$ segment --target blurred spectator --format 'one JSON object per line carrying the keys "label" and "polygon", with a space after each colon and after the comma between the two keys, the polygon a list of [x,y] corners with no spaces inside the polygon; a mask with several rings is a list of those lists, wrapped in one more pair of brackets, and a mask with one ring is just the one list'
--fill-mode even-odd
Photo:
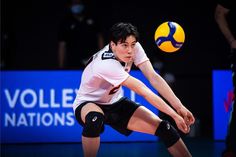
{"label": "blurred spectator", "polygon": [[60,68],[71,69],[79,69],[84,68],[86,62],[90,56],[92,56],[91,52],[95,52],[103,47],[103,38],[100,27],[96,20],[89,11],[89,6],[84,3],[83,0],[70,0],[68,7],[69,11],[68,15],[66,15],[63,21],[58,35],[59,41],[59,46],[58,50],[59,56],[58,60]]}
{"label": "blurred spectator", "polygon": [[[218,25],[222,33],[225,37],[229,44],[231,50],[230,57],[230,61],[232,72],[232,77],[234,89],[234,98],[236,94],[235,86],[236,84],[236,75],[235,77],[236,69],[236,25],[235,21],[236,17],[236,6],[234,0],[219,0],[218,4],[216,7],[215,14],[215,18]],[[226,139],[226,148],[222,155],[224,157],[236,157],[236,112],[234,106],[235,108],[235,100],[234,100],[232,105],[231,116],[228,128],[228,133]]]}

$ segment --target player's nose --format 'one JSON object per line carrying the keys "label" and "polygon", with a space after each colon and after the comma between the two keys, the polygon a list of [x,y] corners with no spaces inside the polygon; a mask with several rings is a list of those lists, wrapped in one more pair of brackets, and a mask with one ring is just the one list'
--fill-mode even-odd
{"label": "player's nose", "polygon": [[130,47],[128,47],[128,51],[127,51],[129,55],[132,55],[133,51],[133,49],[130,45]]}

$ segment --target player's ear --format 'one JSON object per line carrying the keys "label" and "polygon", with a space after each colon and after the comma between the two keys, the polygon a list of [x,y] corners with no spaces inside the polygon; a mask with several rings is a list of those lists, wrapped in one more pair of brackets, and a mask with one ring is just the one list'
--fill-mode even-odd
{"label": "player's ear", "polygon": [[111,46],[115,46],[115,44],[112,40],[110,43]]}
{"label": "player's ear", "polygon": [[116,46],[116,44],[112,41],[110,42],[110,46],[113,50],[114,46]]}

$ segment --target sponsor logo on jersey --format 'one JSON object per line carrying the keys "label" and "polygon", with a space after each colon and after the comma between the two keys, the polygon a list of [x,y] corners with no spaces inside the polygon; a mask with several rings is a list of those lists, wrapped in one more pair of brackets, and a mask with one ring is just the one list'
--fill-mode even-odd
{"label": "sponsor logo on jersey", "polygon": [[115,57],[113,53],[109,51],[105,51],[102,55],[102,60],[109,59],[115,59]]}

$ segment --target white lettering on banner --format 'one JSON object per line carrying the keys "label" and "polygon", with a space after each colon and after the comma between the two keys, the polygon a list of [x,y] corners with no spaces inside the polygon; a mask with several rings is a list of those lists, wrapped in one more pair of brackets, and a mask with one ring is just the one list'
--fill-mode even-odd
{"label": "white lettering on banner", "polygon": [[74,113],[72,112],[70,112],[66,114],[66,119],[69,121],[66,121],[66,125],[69,126],[73,126],[75,122],[74,117]]}
{"label": "white lettering on banner", "polygon": [[[28,113],[29,119],[29,125],[32,126],[33,126],[34,122],[33,120],[36,115],[36,113]],[[38,122],[37,121],[37,123],[38,123]]]}
{"label": "white lettering on banner", "polygon": [[50,91],[50,95],[51,97],[50,98],[51,102],[50,103],[52,108],[59,108],[60,106],[60,104],[58,103],[56,103],[55,98],[55,90],[51,89]]}
{"label": "white lettering on banner", "polygon": [[15,126],[16,122],[16,115],[14,114],[12,114],[11,118],[6,112],[5,114],[5,119],[4,126],[7,127],[8,127],[9,123],[11,126]]}
{"label": "white lettering on banner", "polygon": [[54,125],[57,126],[59,122],[63,127],[65,124],[65,120],[64,122],[65,116],[65,114],[63,114],[60,116],[59,116],[58,112],[56,115],[55,113],[55,121]]}
{"label": "white lettering on banner", "polygon": [[27,122],[26,117],[22,114],[21,113],[17,122],[17,126],[23,126],[21,125],[26,126],[27,126]]}
{"label": "white lettering on banner", "polygon": [[[42,122],[44,126],[49,126],[52,125],[53,119],[52,115],[50,113],[46,112],[42,115]],[[47,120],[47,119],[49,119]],[[47,118],[48,117],[48,118]]]}
{"label": "white lettering on banner", "polygon": [[49,108],[49,104],[48,103],[44,103],[44,91],[45,90],[41,89],[39,91],[39,107],[42,108]]}
{"label": "white lettering on banner", "polygon": [[[64,125],[69,126],[73,126],[75,122],[74,119],[74,114],[71,112],[70,112],[66,114],[62,114],[61,116],[57,113],[55,113],[55,115],[54,120],[55,118],[54,123],[54,125],[57,126],[59,125],[66,126]],[[66,118],[68,121],[65,121]]]}
{"label": "white lettering on banner", "polygon": [[63,99],[62,106],[65,107],[71,107],[71,104],[66,101],[72,101],[73,99],[73,97],[68,95],[69,94],[73,94],[73,90],[71,89],[64,89],[63,92],[63,96],[62,94]]}
{"label": "white lettering on banner", "polygon": [[[35,107],[35,106],[37,102],[37,96],[34,90],[30,89],[27,89],[23,91],[20,97],[20,99],[21,103],[24,108],[31,108]],[[26,100],[25,102],[25,97],[28,95],[32,96],[32,102],[27,104]]]}
{"label": "white lettering on banner", "polygon": [[[4,127],[43,127],[66,126],[73,126],[75,123],[75,117],[73,112],[69,111],[61,110],[57,110],[60,108],[71,108],[72,110],[72,105],[78,89],[62,89],[58,90],[54,89],[32,89],[28,88],[26,89],[4,89],[4,92],[6,100],[6,104],[3,104],[6,109],[4,115]],[[129,91],[125,94],[122,87],[122,95],[129,95],[132,101],[135,101],[136,97],[135,92]]]}
{"label": "white lettering on banner", "polygon": [[10,92],[10,90],[8,89],[4,89],[4,93],[6,97],[7,102],[10,108],[15,108],[17,104],[22,104],[20,105],[24,108],[34,108],[38,103],[39,108],[61,108],[59,107],[68,108],[72,108],[74,98],[78,89],[62,89],[61,92],[61,97],[60,95],[61,100],[57,100],[59,102],[56,102],[56,95],[55,89],[50,89],[49,94],[49,96],[45,94],[45,90],[43,89],[39,89],[39,91],[38,91],[31,89],[23,89],[25,90],[15,89],[16,90]]}
{"label": "white lettering on banner", "polygon": [[12,99],[11,96],[11,95],[8,89],[5,89],[4,92],[6,96],[6,98],[10,108],[14,108],[18,97],[20,92],[20,90],[18,89],[16,89],[14,95]]}
{"label": "white lettering on banner", "polygon": [[135,99],[135,92],[131,90],[131,95],[130,93],[131,97],[131,100],[134,101],[135,101],[136,97]]}
{"label": "white lettering on banner", "polygon": [[42,113],[35,113],[31,112],[29,113],[18,113],[20,114],[12,113],[11,114],[5,113],[5,117],[4,126],[7,127],[26,127],[43,126],[47,127],[52,126],[73,126],[75,123],[74,116],[73,112],[61,113],[52,113],[48,112]]}
{"label": "white lettering on banner", "polygon": [[121,88],[121,95],[124,96],[124,90],[125,89]]}

